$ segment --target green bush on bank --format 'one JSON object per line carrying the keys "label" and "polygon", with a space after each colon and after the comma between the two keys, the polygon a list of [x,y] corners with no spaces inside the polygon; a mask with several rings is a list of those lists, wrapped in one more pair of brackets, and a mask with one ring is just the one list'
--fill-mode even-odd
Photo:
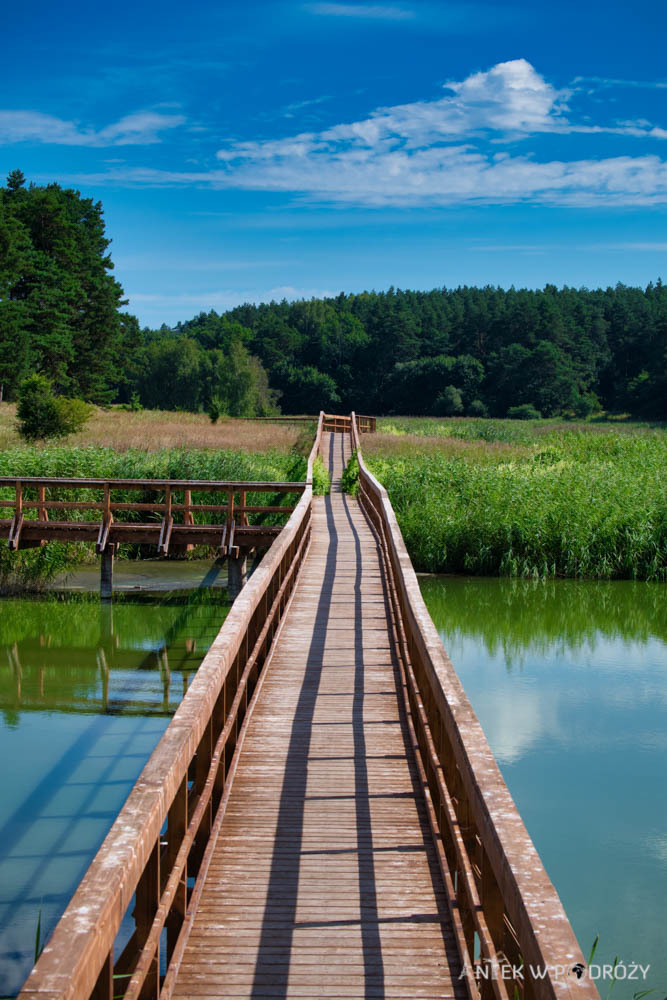
{"label": "green bush on bank", "polygon": [[24,379],[20,386],[17,412],[19,433],[25,440],[34,441],[39,439],[62,438],[81,430],[92,414],[94,408],[81,399],[54,395],[52,384],[48,378],[39,374],[33,374]]}

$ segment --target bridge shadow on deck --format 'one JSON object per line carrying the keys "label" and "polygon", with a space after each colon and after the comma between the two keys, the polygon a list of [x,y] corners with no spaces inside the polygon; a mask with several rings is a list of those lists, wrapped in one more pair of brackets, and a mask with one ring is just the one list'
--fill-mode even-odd
{"label": "bridge shadow on deck", "polygon": [[[390,692],[398,697],[400,726],[413,792],[384,793],[382,797],[396,801],[397,813],[406,794],[417,802],[423,842],[373,847],[371,800],[379,797],[369,792],[368,759],[377,759],[377,754],[368,755],[364,718],[365,674],[362,605],[362,542],[352,516],[349,498],[326,496],[324,502],[329,540],[323,579],[314,620],[306,670],[293,721],[278,814],[268,887],[251,994],[257,1000],[267,997],[269,987],[272,1000],[288,997],[290,968],[295,932],[308,928],[319,930],[324,935],[338,927],[359,928],[364,984],[359,992],[368,1000],[385,996],[385,966],[382,953],[381,926],[394,923],[413,924],[415,934],[424,923],[440,925],[450,973],[460,969],[460,959],[447,932],[450,919],[428,823],[400,690],[400,672],[395,649],[390,652],[396,690]],[[354,650],[350,652],[350,664],[354,669],[351,724],[353,749],[356,846],[317,850],[303,850],[306,802],[313,800],[307,793],[311,741],[322,676],[328,625],[331,617],[339,540],[333,505],[344,512],[354,543],[356,566],[348,620],[354,629]],[[339,854],[356,854],[360,917],[328,920],[325,902],[320,920],[297,921],[301,859],[318,855],[324,859]],[[435,912],[380,917],[374,859],[388,852],[404,855],[425,851],[436,900]],[[378,556],[383,598],[381,605],[391,631],[392,615],[384,568]],[[333,472],[335,435],[330,435],[329,466]],[[401,754],[380,754],[386,759],[403,759]],[[332,494],[341,493],[339,482],[332,482]],[[342,953],[338,960],[344,971],[347,957]],[[348,760],[347,754],[326,759]],[[336,788],[324,797],[334,800]]]}

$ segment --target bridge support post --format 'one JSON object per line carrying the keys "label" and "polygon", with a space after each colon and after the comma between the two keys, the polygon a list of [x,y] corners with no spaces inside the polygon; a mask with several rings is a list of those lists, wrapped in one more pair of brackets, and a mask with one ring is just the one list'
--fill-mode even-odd
{"label": "bridge support post", "polygon": [[247,581],[247,558],[246,553],[241,552],[238,557],[228,557],[228,591],[229,597],[233,600],[238,596]]}
{"label": "bridge support post", "polygon": [[115,546],[112,544],[107,544],[101,554],[100,596],[102,601],[111,601],[113,596],[113,574],[114,552]]}
{"label": "bridge support post", "polygon": [[252,555],[251,574],[255,571],[259,565],[264,555],[266,550],[260,549],[259,548],[250,550],[249,555]]}

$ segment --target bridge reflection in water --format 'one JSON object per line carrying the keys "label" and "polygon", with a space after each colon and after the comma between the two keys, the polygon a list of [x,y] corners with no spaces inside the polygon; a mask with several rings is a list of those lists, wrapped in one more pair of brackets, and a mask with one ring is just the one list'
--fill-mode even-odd
{"label": "bridge reflection in water", "polygon": [[201,590],[185,594],[161,594],[159,599],[119,598],[113,607],[88,599],[5,599],[0,602],[0,758],[3,762],[3,794],[0,806],[0,995],[17,993],[34,961],[36,929],[39,920],[42,942],[48,937],[171,718],[228,610],[222,593]]}

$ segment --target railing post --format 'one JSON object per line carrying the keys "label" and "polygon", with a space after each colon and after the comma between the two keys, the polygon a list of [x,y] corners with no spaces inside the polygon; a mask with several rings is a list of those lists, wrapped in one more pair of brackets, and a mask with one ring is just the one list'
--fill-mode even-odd
{"label": "railing post", "polygon": [[106,958],[93,991],[90,996],[90,1000],[113,1000],[114,996],[113,965],[113,953],[110,953]]}
{"label": "railing post", "polygon": [[158,553],[162,555],[167,555],[169,547],[173,523],[172,504],[172,490],[171,485],[167,485],[165,489],[165,507],[158,545]]}
{"label": "railing post", "polygon": [[16,480],[16,492],[15,511],[10,530],[8,542],[10,550],[15,551],[19,548],[20,537],[23,521],[23,494],[21,480]]}
{"label": "railing post", "polygon": [[[184,525],[188,526],[192,526],[195,524],[193,512],[190,508],[192,503],[192,490],[186,488],[184,491],[184,504],[185,508],[184,515]],[[191,552],[194,548],[194,544],[189,543],[184,546],[184,552]]]}
{"label": "railing post", "polygon": [[[168,813],[166,863],[165,882],[173,869],[177,856],[185,835],[188,823],[188,799],[187,776],[181,783]],[[167,961],[169,962],[179,936],[187,907],[187,885],[188,867],[186,862],[167,921]]]}
{"label": "railing post", "polygon": [[185,506],[184,519],[184,524],[191,526],[194,525],[194,518],[192,510],[190,509],[192,501],[192,494],[190,489],[185,489],[184,494],[184,502]]}
{"label": "railing post", "polygon": [[[48,512],[46,508],[41,505],[38,509],[38,519],[41,521],[48,521]],[[45,503],[45,487],[42,483],[38,488],[38,500],[40,504]]]}
{"label": "railing post", "polygon": [[228,489],[227,512],[227,522],[228,530],[231,530],[231,525],[234,519],[234,495],[233,488]]}
{"label": "railing post", "polygon": [[504,949],[504,938],[505,934],[504,915],[505,910],[501,892],[496,879],[490,865],[487,853],[482,846],[480,900],[489,932],[494,945],[499,951]]}
{"label": "railing post", "polygon": [[[135,924],[137,936],[138,952],[142,949],[149,935],[158,908],[160,896],[160,847],[159,840],[153,846],[150,857],[137,886],[135,900]],[[157,1000],[159,995],[160,979],[159,944],[147,974],[140,994],[141,1000]]]}

